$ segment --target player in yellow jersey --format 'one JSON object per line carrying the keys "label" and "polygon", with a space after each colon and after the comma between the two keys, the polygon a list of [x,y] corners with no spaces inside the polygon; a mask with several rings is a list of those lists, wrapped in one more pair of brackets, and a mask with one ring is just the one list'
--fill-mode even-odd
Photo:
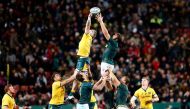
{"label": "player in yellow jersey", "polygon": [[92,41],[96,36],[96,32],[97,34],[96,30],[92,29],[90,29],[91,25],[91,19],[92,15],[91,12],[88,16],[88,19],[86,23],[85,30],[85,31],[80,42],[79,43],[77,55],[79,56],[79,60],[78,58],[76,69],[79,71],[81,71],[85,65],[90,63],[89,61],[89,57]]}
{"label": "player in yellow jersey", "polygon": [[[92,15],[91,12],[88,16],[87,23],[86,21],[85,31],[80,42],[79,43],[77,55],[79,56],[76,67],[76,70],[79,72],[83,70],[84,71],[88,70],[87,69],[87,65],[91,63],[90,62],[89,56],[92,43],[92,41],[96,36],[97,33],[96,30],[92,29],[90,29],[91,25],[91,19]],[[67,100],[70,100],[74,98],[73,94],[72,90],[73,91],[75,87],[77,87],[78,82],[75,80],[73,83],[73,87],[71,92],[68,97]]]}
{"label": "player in yellow jersey", "polygon": [[158,101],[159,101],[159,100],[158,96],[154,90],[155,89],[150,88],[149,85],[149,78],[147,77],[143,77],[141,83],[142,84],[141,88],[140,88],[136,91],[134,95],[131,99],[130,101],[132,108],[136,107],[135,100],[138,99],[140,103],[140,109],[153,109],[153,104],[151,103]]}
{"label": "player in yellow jersey", "polygon": [[15,95],[15,90],[13,86],[10,84],[9,84],[5,86],[5,90],[6,94],[3,96],[2,103],[2,109],[17,109],[18,107],[15,102],[15,100],[13,96],[14,93]]}
{"label": "player in yellow jersey", "polygon": [[73,81],[76,77],[77,71],[75,71],[73,75],[69,78],[64,80],[61,79],[61,74],[57,72],[55,72],[52,76],[52,78],[54,81],[52,85],[52,97],[49,103],[49,109],[62,109],[62,107],[64,103],[65,89],[65,85]]}

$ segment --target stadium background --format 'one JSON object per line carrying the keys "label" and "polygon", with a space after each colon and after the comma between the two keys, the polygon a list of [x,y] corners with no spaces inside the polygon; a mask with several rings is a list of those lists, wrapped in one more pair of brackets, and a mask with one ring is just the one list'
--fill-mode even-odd
{"label": "stadium background", "polygon": [[[140,80],[142,76],[149,75],[151,79],[151,85],[155,90],[160,98],[160,102],[168,102],[172,103],[176,102],[181,103],[181,109],[185,109],[190,101],[190,74],[190,2],[187,0],[100,0],[96,1],[80,0],[1,0],[0,3],[0,84],[0,97],[1,99],[4,93],[3,89],[7,82],[7,80],[16,87],[17,93],[15,96],[18,105],[47,105],[51,96],[51,74],[55,71],[61,71],[65,77],[69,77],[74,71],[77,58],[76,54],[76,50],[82,34],[83,34],[84,25],[91,7],[96,6],[100,7],[105,23],[111,34],[116,31],[122,33],[122,37],[120,43],[120,50],[115,59],[115,71],[118,77],[126,74],[129,78],[129,89],[132,95],[140,86]],[[99,77],[101,57],[106,41],[101,32],[100,27],[97,22],[93,20],[93,27],[98,30],[98,34],[96,38],[93,42],[91,53],[91,66],[93,70],[94,78],[96,81]],[[104,107],[106,100],[104,99],[107,94],[100,92],[95,94],[98,101],[99,107]],[[7,64],[10,64],[10,73],[7,77]],[[67,91],[70,92],[70,87],[67,87]]]}

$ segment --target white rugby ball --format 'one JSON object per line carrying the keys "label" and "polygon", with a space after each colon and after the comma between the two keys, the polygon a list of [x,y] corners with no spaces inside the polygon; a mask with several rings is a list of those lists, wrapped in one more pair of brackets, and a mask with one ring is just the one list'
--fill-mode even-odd
{"label": "white rugby ball", "polygon": [[100,13],[100,8],[96,7],[94,7],[90,9],[90,13],[95,14],[96,14]]}

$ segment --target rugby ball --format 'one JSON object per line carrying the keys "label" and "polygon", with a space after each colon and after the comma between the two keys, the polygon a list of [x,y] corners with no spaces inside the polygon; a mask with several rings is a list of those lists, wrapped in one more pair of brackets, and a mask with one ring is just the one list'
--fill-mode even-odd
{"label": "rugby ball", "polygon": [[101,13],[100,12],[100,8],[96,7],[92,7],[90,10],[90,13],[95,14]]}

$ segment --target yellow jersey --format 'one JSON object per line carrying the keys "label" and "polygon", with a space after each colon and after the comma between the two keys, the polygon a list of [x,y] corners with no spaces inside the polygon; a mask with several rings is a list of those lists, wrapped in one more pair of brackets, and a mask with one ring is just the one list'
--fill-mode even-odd
{"label": "yellow jersey", "polygon": [[96,99],[94,95],[94,91],[92,89],[91,96],[90,102],[96,102]]}
{"label": "yellow jersey", "polygon": [[153,109],[153,107],[152,103],[146,104],[147,101],[152,100],[153,96],[156,94],[154,90],[155,89],[153,89],[149,87],[145,90],[141,88],[140,88],[135,92],[134,97],[135,95],[140,102],[140,108],[145,109]]}
{"label": "yellow jersey", "polygon": [[52,86],[52,97],[49,103],[49,104],[56,105],[64,104],[65,89],[65,87],[63,86],[61,86],[61,81],[57,81],[53,83]]}
{"label": "yellow jersey", "polygon": [[92,43],[92,37],[89,33],[87,34],[84,33],[82,38],[80,42],[79,41],[78,51],[77,55],[83,57],[89,57],[91,45]]}
{"label": "yellow jersey", "polygon": [[15,99],[10,95],[6,93],[3,97],[2,102],[2,109],[4,109],[4,106],[7,106],[8,108],[9,109],[13,109],[15,105]]}

